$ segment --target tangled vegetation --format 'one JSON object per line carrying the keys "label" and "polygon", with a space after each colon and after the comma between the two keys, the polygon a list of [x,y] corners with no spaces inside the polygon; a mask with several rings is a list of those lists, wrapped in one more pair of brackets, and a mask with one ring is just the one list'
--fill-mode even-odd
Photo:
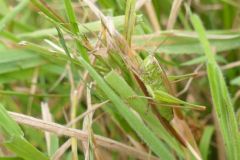
{"label": "tangled vegetation", "polygon": [[123,160],[132,159],[155,160],[210,160],[214,159],[225,160],[240,160],[239,110],[240,100],[240,66],[239,54],[240,42],[239,25],[240,19],[239,4],[237,0],[116,0],[0,0],[0,160],[76,160],[80,159],[91,160],[106,160],[110,159]]}

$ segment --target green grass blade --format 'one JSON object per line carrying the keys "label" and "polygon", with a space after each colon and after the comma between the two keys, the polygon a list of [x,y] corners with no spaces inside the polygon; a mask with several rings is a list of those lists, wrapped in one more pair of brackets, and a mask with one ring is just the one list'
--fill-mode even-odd
{"label": "green grass blade", "polygon": [[231,85],[236,85],[240,86],[240,76],[237,77],[232,80],[231,79],[231,83],[230,81]]}
{"label": "green grass blade", "polygon": [[38,160],[48,160],[48,158],[42,153],[33,146],[26,140],[24,139],[23,135],[24,135],[21,129],[14,120],[11,119],[4,107],[0,104],[0,126],[3,130],[4,132],[4,136],[6,140],[3,143],[6,147],[18,155],[18,156],[24,158],[22,159],[31,160],[33,159]]}
{"label": "green grass blade", "polygon": [[15,121],[11,119],[5,109],[1,103],[0,105],[0,127],[3,128],[3,129],[9,137],[14,136],[23,136],[24,134],[21,129],[16,123]]}
{"label": "green grass blade", "polygon": [[70,23],[71,29],[72,30],[74,34],[78,34],[79,33],[79,29],[77,23],[78,25],[75,15],[71,2],[71,0],[64,0],[64,2],[68,18]]}
{"label": "green grass blade", "polygon": [[22,137],[12,137],[10,140],[10,141],[5,142],[4,145],[9,149],[13,151],[20,157],[24,158],[26,160],[50,160],[45,155],[38,150],[32,145]]}
{"label": "green grass blade", "polygon": [[161,141],[148,129],[145,125],[130,109],[116,94],[109,86],[94,69],[94,68],[87,63],[84,59],[80,57],[79,60],[83,67],[87,69],[89,73],[95,80],[100,88],[112,102],[114,104],[118,111],[135,131],[138,135],[150,148],[155,154],[164,159],[168,159],[169,160],[174,159],[173,155],[172,154],[167,148],[161,146],[163,146],[163,145]]}
{"label": "green grass blade", "polygon": [[[54,36],[58,34],[58,33],[55,28],[48,28],[46,29],[42,29],[31,32],[23,33],[18,34],[17,37],[21,39],[40,38],[50,36]],[[100,31],[101,27],[101,21],[92,21],[94,22],[90,22],[82,24],[78,24],[79,32],[79,34],[86,34],[90,32],[93,32]],[[117,29],[122,29],[124,25],[124,16],[114,16],[116,17],[112,17],[112,18],[114,25]],[[138,15],[136,18],[136,23],[141,22],[142,20],[142,15]]]}
{"label": "green grass blade", "polygon": [[[195,65],[198,64],[203,63],[207,60],[206,56],[200,56],[198,57],[193,59],[185,62],[180,65],[185,66]],[[216,60],[219,62],[223,62],[224,63],[225,62],[226,64],[226,61],[223,57],[219,56],[216,55]]]}
{"label": "green grass blade", "polygon": [[17,43],[18,42],[21,40],[15,36],[17,35],[15,35],[10,32],[6,31],[2,31],[1,33],[0,31],[0,36],[1,36],[12,41]]}
{"label": "green grass blade", "polygon": [[60,23],[64,23],[61,25],[65,25],[63,26],[67,27],[63,20],[54,12],[47,7],[42,2],[38,0],[31,0],[32,3],[47,16],[54,20],[55,21]]}
{"label": "green grass blade", "polygon": [[[70,26],[69,28],[69,24],[65,23],[64,22],[57,14],[46,5],[41,2],[40,2],[33,0],[31,1],[42,11],[43,11],[45,18],[47,19],[57,26],[62,26],[63,29],[72,35],[76,36],[74,41],[76,44],[78,51],[82,57],[88,61],[89,61],[89,59],[86,48],[83,45],[79,39],[79,33],[78,24],[77,24],[71,4],[71,2],[67,0],[63,2],[65,2],[65,4],[67,11],[68,18],[70,22]],[[57,30],[57,33],[59,33],[59,30]]]}
{"label": "green grass blade", "polygon": [[202,24],[201,21],[197,15],[192,15],[191,18],[192,23],[194,27],[194,28],[198,34],[198,37],[202,47],[203,47],[204,51],[205,54],[208,60],[208,62],[213,63],[215,63],[216,62],[214,56],[212,49],[214,49],[210,47],[210,44],[206,36],[205,29],[204,29]]}
{"label": "green grass blade", "polygon": [[148,107],[147,102],[147,101],[143,99],[132,98],[130,97],[138,96],[122,77],[116,73],[116,72],[112,71],[104,77],[107,82],[120,96],[121,97],[126,100],[133,109],[139,113],[139,114],[150,128],[154,131],[153,132],[166,142],[173,150],[175,150],[179,157],[183,157],[183,152],[181,148],[179,143],[168,133],[164,127],[159,121],[157,118]]}
{"label": "green grass blade", "polygon": [[6,14],[6,16],[1,19],[0,24],[0,32],[4,29],[7,24],[13,20],[15,16],[27,6],[29,2],[29,0],[21,0],[19,4],[12,10],[12,12]]}
{"label": "green grass blade", "polygon": [[[133,37],[133,43],[140,47],[144,47],[147,51],[151,52],[151,51],[156,49],[156,44],[157,44],[162,41],[164,41],[164,42],[161,46],[160,45],[156,51],[156,52],[168,54],[174,54],[183,56],[185,54],[202,54],[205,52],[204,51],[196,36],[194,32],[178,31],[163,31],[162,34],[152,36],[148,35],[142,36],[137,36]],[[239,35],[238,33],[230,32],[226,30],[225,32],[215,33],[215,34],[211,32],[207,32],[208,39],[211,43],[211,44],[214,48],[215,46],[216,52],[220,52],[225,51],[236,49],[240,47],[240,40]]]}
{"label": "green grass blade", "polygon": [[[79,30],[77,21],[75,15],[71,2],[71,0],[64,0],[64,2],[66,10],[70,24],[71,28],[71,30],[77,37],[81,35],[79,35]],[[78,50],[83,58],[87,61],[89,62],[89,59],[88,54],[86,49],[83,45],[79,40],[77,40],[75,41],[77,46]]]}
{"label": "green grass blade", "polygon": [[191,21],[193,25],[195,30],[197,31],[199,36],[199,40],[205,52],[205,54],[207,58],[207,70],[210,86],[213,103],[215,110],[217,114],[217,118],[220,126],[220,130],[223,137],[224,142],[228,159],[235,160],[239,160],[240,158],[240,136],[236,119],[234,112],[234,108],[232,104],[231,100],[225,81],[222,73],[215,59],[214,54],[208,40],[207,41],[205,30],[203,26],[201,21],[197,15],[192,15],[191,17]]}
{"label": "green grass blade", "polygon": [[133,34],[136,18],[135,8],[136,0],[127,0],[126,4],[125,19],[125,37],[129,45],[130,46],[131,46],[132,34]]}
{"label": "green grass blade", "polygon": [[[119,113],[129,124],[138,135],[149,147],[154,153],[160,157],[162,157],[165,159],[173,159],[173,156],[171,152],[166,148],[162,148],[163,144],[149,129],[130,109],[129,106],[124,103],[108,85],[101,76],[97,73],[93,67],[88,64],[82,57],[79,57],[79,61],[73,60],[73,63],[77,65],[81,65],[88,70],[89,74],[94,78],[100,88],[113,103],[116,107],[116,109]],[[56,57],[58,58],[54,60],[56,61],[62,61],[66,63],[69,59],[66,55],[58,53],[53,54],[48,50],[37,45],[30,43],[26,43],[26,47],[29,49],[33,50],[38,51],[37,53],[50,58]],[[55,55],[58,54],[57,56]]]}
{"label": "green grass blade", "polygon": [[4,74],[13,72],[18,71],[23,71],[27,69],[36,67],[47,63],[47,61],[43,58],[38,55],[37,55],[32,52],[21,50],[2,49],[2,51],[0,48],[0,74]]}
{"label": "green grass blade", "polygon": [[212,136],[213,136],[214,130],[213,126],[207,126],[204,130],[203,134],[201,138],[200,144],[199,146],[201,154],[203,158],[203,160],[207,160],[208,158],[209,153],[209,149],[211,144],[210,144]]}
{"label": "green grass blade", "polygon": [[57,30],[60,43],[62,46],[66,54],[68,55],[69,59],[71,59],[71,56],[65,41],[64,38],[64,37],[59,27],[56,27]]}

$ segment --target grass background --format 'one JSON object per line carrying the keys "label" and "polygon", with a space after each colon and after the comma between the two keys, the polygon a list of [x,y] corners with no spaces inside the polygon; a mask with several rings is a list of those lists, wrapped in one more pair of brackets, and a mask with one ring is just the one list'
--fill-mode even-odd
{"label": "grass background", "polygon": [[239,22],[239,10],[240,6],[238,0],[204,0],[200,1],[166,0],[82,0],[0,0],[0,160],[11,159],[41,160],[54,159],[74,160],[81,159],[91,160],[120,159],[190,159],[205,160],[216,159],[240,160],[239,112],[240,98],[240,72],[239,49],[240,45]]}

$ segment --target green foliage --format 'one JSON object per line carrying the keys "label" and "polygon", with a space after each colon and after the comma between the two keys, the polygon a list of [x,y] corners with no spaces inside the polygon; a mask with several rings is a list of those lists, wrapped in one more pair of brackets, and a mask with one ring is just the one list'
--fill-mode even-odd
{"label": "green foliage", "polygon": [[199,146],[200,150],[204,160],[207,160],[208,158],[208,156],[210,152],[210,145],[212,144],[210,144],[212,136],[213,136],[214,130],[213,126],[206,126],[204,130],[204,132],[201,138],[201,140]]}
{"label": "green foliage", "polygon": [[129,124],[133,129],[146,144],[148,144],[152,151],[160,157],[164,158],[165,159],[169,159],[169,160],[174,158],[172,154],[164,147],[161,141],[157,139],[157,138],[145,125],[129,108],[116,94],[107,84],[101,77],[84,59],[80,58],[79,59],[80,63],[87,69],[89,73],[95,80],[101,89],[112,102],[115,106],[120,114]]}
{"label": "green foliage", "polygon": [[[179,0],[154,0],[150,1],[138,0],[99,0],[95,1],[85,0],[64,0],[60,1],[52,0],[0,0],[0,105],[0,130],[0,160],[46,160],[54,157],[60,147],[66,147],[61,159],[69,160],[75,157],[97,159],[167,159],[194,159],[198,160],[217,159],[226,155],[226,159],[233,160],[240,159],[239,115],[240,111],[239,106],[240,67],[239,58],[240,39],[239,26],[239,6],[237,2],[224,0],[209,0],[187,2]],[[75,126],[75,131],[82,133],[82,128],[87,128],[82,115],[92,117],[90,128],[85,130],[91,138],[86,137],[85,132],[80,139],[86,139],[85,143],[79,140],[75,147],[77,156],[72,154],[74,148],[67,148],[72,145],[64,144],[69,137],[58,136],[48,132],[37,123],[30,125],[19,126],[7,110],[41,119],[41,103],[48,103],[50,120],[43,123],[47,124],[52,120],[60,125]],[[69,121],[74,121],[73,111],[76,117],[82,117],[73,125],[68,125]],[[173,30],[166,29],[171,20],[175,21]],[[63,131],[54,131],[61,135]],[[224,144],[219,141],[222,137]],[[16,119],[19,124],[22,120]],[[206,62],[206,66],[200,67]]]}
{"label": "green foliage", "polygon": [[105,78],[108,84],[118,93],[120,97],[124,98],[131,107],[141,116],[146,123],[153,131],[156,135],[158,135],[171,146],[173,150],[174,150],[178,153],[180,157],[184,155],[182,155],[182,150],[179,146],[180,144],[169,134],[161,123],[160,124],[158,120],[156,117],[148,107],[150,107],[145,104],[147,104],[146,100],[136,97],[138,96],[126,82],[126,81],[115,72],[111,71],[110,73],[105,76]]}
{"label": "green foliage", "polygon": [[24,138],[23,135],[24,135],[22,131],[15,121],[11,119],[11,118],[6,111],[4,107],[0,104],[0,118],[1,116],[0,123],[0,127],[3,129],[5,137],[4,145],[9,149],[15,153],[20,157],[27,160],[35,159],[38,160],[48,160],[48,159],[43,153],[39,151]]}
{"label": "green foliage", "polygon": [[3,27],[7,27],[5,26],[14,19],[16,15],[28,5],[29,1],[30,0],[23,0],[12,10],[13,11],[9,13],[1,19],[0,24],[0,32],[5,28]]}
{"label": "green foliage", "polygon": [[210,86],[212,97],[213,103],[217,114],[217,118],[220,126],[221,132],[223,136],[224,141],[227,152],[228,159],[235,160],[239,159],[240,155],[238,151],[240,150],[240,137],[237,123],[236,118],[234,113],[234,109],[224,78],[222,73],[214,57],[214,54],[206,37],[206,34],[202,24],[198,16],[196,15],[192,15],[191,20],[193,25],[195,29],[198,33],[200,42],[201,42],[203,49],[204,47],[205,54],[207,58],[207,70]]}

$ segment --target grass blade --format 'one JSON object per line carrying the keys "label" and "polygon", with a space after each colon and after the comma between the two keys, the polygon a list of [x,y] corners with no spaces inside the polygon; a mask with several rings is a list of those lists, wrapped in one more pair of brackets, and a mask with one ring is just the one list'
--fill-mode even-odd
{"label": "grass blade", "polygon": [[[75,15],[71,2],[71,0],[64,0],[64,5],[65,3],[66,10],[70,24],[71,28],[71,30],[77,37],[81,35],[79,35],[79,30],[77,21]],[[78,50],[83,58],[87,61],[89,62],[89,59],[88,54],[86,49],[83,45],[79,40],[76,40],[76,43]]]}
{"label": "grass blade", "polygon": [[[23,39],[27,39],[34,38],[34,39],[57,35],[58,33],[55,28],[46,28],[48,29],[44,29],[33,31],[34,32],[21,33],[17,35],[17,37]],[[83,24],[79,24],[78,22],[79,34],[86,34],[90,32],[94,32],[102,30],[101,29],[101,21],[94,21],[92,22],[85,23]],[[113,22],[115,27],[119,29],[122,29],[124,25],[124,16],[114,16],[116,17],[112,17]],[[142,21],[142,15],[138,15],[137,17],[136,15],[136,21],[137,23]]]}
{"label": "grass blade", "polygon": [[159,121],[155,115],[153,114],[151,110],[148,110],[147,102],[142,99],[134,99],[130,97],[138,96],[137,95],[122,77],[112,70],[110,73],[105,76],[105,79],[110,86],[123,98],[127,100],[129,104],[133,109],[139,113],[139,114],[150,128],[152,129],[154,133],[164,140],[173,150],[175,150],[179,157],[183,156],[182,152],[183,152],[181,148],[180,149],[180,144],[168,133],[164,127]]}
{"label": "grass blade", "polygon": [[47,61],[43,58],[37,55],[32,52],[21,50],[16,50],[2,49],[4,50],[0,50],[0,58],[1,56],[0,63],[0,74],[3,74],[18,71],[23,71],[27,69],[36,67],[47,63]]}
{"label": "grass blade", "polygon": [[0,116],[1,114],[0,127],[5,131],[7,135],[12,136],[23,136],[24,134],[19,126],[11,119],[2,105],[0,103]]}
{"label": "grass blade", "polygon": [[30,0],[23,0],[11,11],[13,12],[8,13],[2,20],[1,18],[0,25],[0,32],[2,31],[9,22],[13,20],[14,17],[28,5],[29,1]]}
{"label": "grass blade", "polygon": [[69,26],[66,26],[66,22],[65,24],[64,21],[54,12],[48,7],[44,4],[43,5],[42,1],[36,0],[31,0],[32,3],[38,8],[46,15],[55,21],[61,23],[63,23],[64,26],[67,27]]}
{"label": "grass blade", "polygon": [[116,107],[118,111],[136,132],[141,139],[147,144],[153,152],[164,159],[174,159],[173,155],[170,152],[167,148],[161,146],[163,145],[161,141],[146,127],[144,123],[141,122],[138,117],[136,117],[132,111],[129,108],[116,94],[106,83],[101,77],[84,59],[80,57],[79,60],[83,67],[87,69],[89,73],[95,80],[101,89],[103,91]]}
{"label": "grass blade", "polygon": [[31,160],[33,159],[38,160],[48,160],[48,158],[42,153],[30,144],[23,136],[24,135],[21,129],[14,120],[12,120],[3,106],[0,103],[0,127],[3,129],[4,133],[5,140],[4,145],[9,149],[18,155],[18,156],[24,158],[22,159]]}
{"label": "grass blade", "polygon": [[204,130],[200,143],[199,148],[200,146],[201,155],[202,153],[203,160],[207,160],[208,158],[209,150],[210,146],[211,138],[212,137],[214,132],[214,128],[211,126],[207,126]]}
{"label": "grass blade", "polygon": [[5,146],[16,153],[18,156],[24,158],[26,160],[49,160],[45,155],[38,150],[25,139],[23,137],[19,137],[18,136],[11,138],[9,142],[8,140],[5,144]]}
{"label": "grass blade", "polygon": [[195,30],[198,32],[199,40],[204,50],[205,54],[207,58],[207,70],[212,98],[214,107],[217,114],[217,118],[220,125],[220,130],[225,144],[227,156],[228,159],[235,160],[239,160],[240,158],[240,136],[236,119],[234,112],[234,108],[232,104],[231,100],[225,81],[222,73],[215,59],[214,54],[210,45],[209,41],[207,40],[205,30],[200,19],[197,15],[196,16],[195,14],[191,16],[191,21],[193,25]]}
{"label": "grass blade", "polygon": [[[177,31],[162,31],[161,33],[153,35],[153,34],[146,35],[142,36],[134,36],[133,39],[134,44],[137,44],[138,48],[142,49],[143,48],[150,52],[155,49],[157,44],[161,41],[165,41],[164,42],[161,46],[160,45],[156,51],[160,53],[171,54],[179,55],[188,54],[202,54],[205,52],[204,51],[196,36],[196,33],[194,32],[179,31],[175,30]],[[214,34],[208,31],[207,33],[207,37],[211,44],[213,46],[216,48],[216,52],[219,52],[226,51],[234,49],[239,48],[240,41],[239,34],[234,34],[234,32],[230,32],[222,33],[222,32]]]}
{"label": "grass blade", "polygon": [[135,24],[136,18],[135,8],[136,0],[127,0],[126,4],[125,19],[125,37],[129,45],[130,46],[131,46],[132,34],[133,33]]}

